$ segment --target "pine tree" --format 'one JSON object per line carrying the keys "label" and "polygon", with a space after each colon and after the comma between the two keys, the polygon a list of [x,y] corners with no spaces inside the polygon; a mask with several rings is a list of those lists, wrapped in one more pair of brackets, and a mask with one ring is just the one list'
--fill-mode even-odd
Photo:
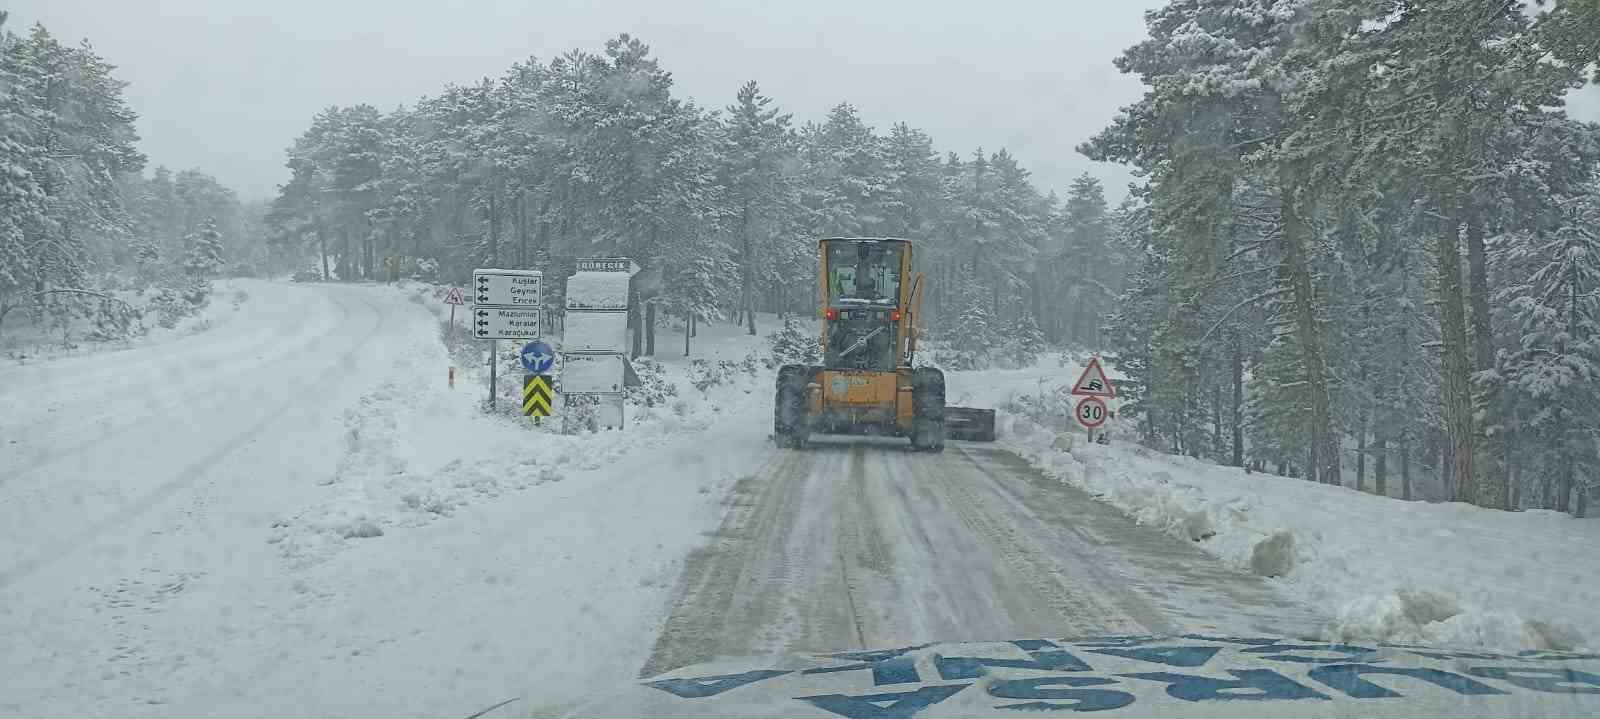
{"label": "pine tree", "polygon": [[47,196],[38,178],[45,161],[46,150],[36,135],[42,121],[28,89],[36,86],[29,77],[39,72],[22,42],[4,28],[6,13],[0,10],[0,325],[10,312],[19,307],[35,285],[38,269],[28,238],[49,231]]}
{"label": "pine tree", "polygon": [[191,277],[204,278],[214,275],[224,263],[222,238],[214,220],[208,217],[201,222],[193,238],[185,258],[185,270]]}
{"label": "pine tree", "polygon": [[739,309],[745,316],[748,334],[757,335],[755,319],[758,250],[770,245],[777,215],[788,208],[788,189],[782,163],[791,141],[789,122],[791,116],[771,106],[772,100],[761,93],[757,82],[749,81],[738,91],[737,104],[726,109],[729,115],[725,158],[727,178],[735,208],[741,273]]}
{"label": "pine tree", "polygon": [[1539,496],[1547,508],[1563,511],[1575,509],[1568,503],[1575,489],[1584,490],[1579,481],[1600,469],[1596,433],[1600,426],[1600,304],[1596,300],[1600,277],[1600,187],[1592,192],[1563,202],[1560,226],[1548,235],[1504,243],[1502,262],[1513,265],[1524,264],[1533,268],[1526,281],[1506,287],[1495,298],[1505,306],[1520,335],[1515,348],[1501,355],[1496,369],[1505,391],[1496,408],[1499,413],[1525,417],[1526,431],[1537,439],[1541,451],[1527,452],[1533,474],[1545,478]]}
{"label": "pine tree", "polygon": [[769,364],[774,367],[790,364],[814,365],[819,361],[818,352],[819,347],[818,340],[814,333],[802,329],[793,316],[785,316],[783,326],[767,338],[770,351]]}

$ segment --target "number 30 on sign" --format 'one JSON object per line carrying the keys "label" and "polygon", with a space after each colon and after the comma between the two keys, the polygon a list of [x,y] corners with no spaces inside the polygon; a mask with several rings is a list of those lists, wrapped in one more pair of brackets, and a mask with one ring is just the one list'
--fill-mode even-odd
{"label": "number 30 on sign", "polygon": [[1100,398],[1092,396],[1085,396],[1078,402],[1075,413],[1078,420],[1085,428],[1092,429],[1097,428],[1104,424],[1108,416],[1108,411],[1106,405]]}

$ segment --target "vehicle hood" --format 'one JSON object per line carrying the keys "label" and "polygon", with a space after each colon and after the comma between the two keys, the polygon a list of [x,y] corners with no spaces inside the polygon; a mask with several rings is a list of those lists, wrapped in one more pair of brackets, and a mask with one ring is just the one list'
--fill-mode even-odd
{"label": "vehicle hood", "polygon": [[815,655],[720,660],[667,672],[570,705],[534,707],[530,716],[583,718],[652,717],[822,718],[840,716],[858,719],[1027,716],[1018,712],[1092,712],[1104,717],[1447,717],[1453,719],[1521,717],[1600,717],[1600,655],[1554,651],[1496,653],[1377,643],[1342,644],[1285,638],[1189,636],[1172,637],[1110,637],[953,643]]}

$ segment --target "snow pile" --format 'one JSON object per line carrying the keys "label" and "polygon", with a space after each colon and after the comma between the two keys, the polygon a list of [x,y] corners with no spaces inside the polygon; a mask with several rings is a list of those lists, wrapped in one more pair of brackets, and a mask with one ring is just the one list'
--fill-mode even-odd
{"label": "snow pile", "polygon": [[[757,368],[721,374],[709,385],[693,371],[699,366],[676,361],[661,362],[661,380],[672,385],[664,398],[652,406],[629,403],[624,430],[563,435],[561,417],[546,418],[540,426],[521,416],[486,416],[478,408],[488,379],[483,367],[459,367],[454,389],[438,369],[451,364],[437,338],[421,337],[382,374],[396,378],[439,377],[424,387],[391,379],[365,395],[343,417],[345,454],[332,474],[319,482],[329,487],[323,500],[272,521],[270,540],[293,568],[313,566],[356,544],[382,538],[394,530],[424,526],[467,507],[582,472],[604,468],[631,453],[682,440],[732,416],[750,412],[769,417],[772,372]],[[502,388],[519,386],[518,375],[501,375]],[[716,349],[726,351],[742,344],[718,341]]]}
{"label": "snow pile", "polygon": [[1325,639],[1382,640],[1509,651],[1539,649],[1591,651],[1600,646],[1600,574],[1585,553],[1600,543],[1600,524],[1545,511],[1506,513],[1455,503],[1402,502],[1346,489],[1225,467],[1188,457],[1170,456],[1124,442],[1103,445],[1071,440],[1028,419],[1003,416],[1002,441],[1050,475],[1086,489],[1143,524],[1198,543],[1201,548],[1240,569],[1267,576],[1308,605],[1325,609],[1331,617]]}

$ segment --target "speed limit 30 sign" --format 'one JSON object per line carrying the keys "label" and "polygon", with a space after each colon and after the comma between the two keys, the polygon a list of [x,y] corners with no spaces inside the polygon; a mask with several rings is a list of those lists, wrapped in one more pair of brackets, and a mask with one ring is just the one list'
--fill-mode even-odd
{"label": "speed limit 30 sign", "polygon": [[1108,416],[1107,405],[1097,396],[1085,396],[1077,403],[1075,412],[1077,419],[1085,428],[1092,429],[1097,428],[1104,424]]}

